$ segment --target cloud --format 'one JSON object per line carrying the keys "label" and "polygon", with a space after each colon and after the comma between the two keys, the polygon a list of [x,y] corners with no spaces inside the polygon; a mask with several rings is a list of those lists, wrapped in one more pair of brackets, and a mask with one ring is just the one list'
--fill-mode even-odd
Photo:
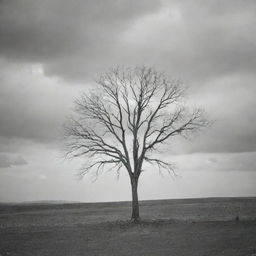
{"label": "cloud", "polygon": [[0,155],[0,168],[4,168],[11,167],[11,163],[9,159],[6,155]]}
{"label": "cloud", "polygon": [[205,172],[206,171],[230,172],[236,171],[243,172],[252,172],[250,171],[256,172],[256,164],[255,162],[256,152],[245,152],[241,153],[240,152],[236,153],[199,153],[187,154],[175,155],[165,156],[166,160],[172,163],[175,163],[177,168],[177,172],[181,174],[184,171],[201,171]]}
{"label": "cloud", "polygon": [[[54,145],[61,139],[62,129],[62,125],[71,113],[74,99],[80,95],[82,91],[88,90],[88,85],[68,83],[60,79],[53,77],[49,78],[44,75],[40,65],[28,65],[14,64],[7,61],[0,61],[0,75],[1,79],[0,102],[0,114],[1,118],[0,133],[0,152],[14,152],[25,144],[29,144],[29,140]],[[256,89],[253,85],[256,78],[252,76],[236,74],[232,76],[220,77],[207,81],[204,87],[196,88],[191,88],[189,95],[189,101],[191,105],[196,105],[203,106],[211,119],[216,120],[213,126],[192,140],[187,141],[182,139],[170,141],[169,151],[178,154],[198,152],[233,152],[256,151],[256,118],[252,110],[256,108],[254,96],[256,93]]]}
{"label": "cloud", "polygon": [[135,20],[146,14],[156,11],[160,3],[151,0],[135,1],[117,0],[105,2],[106,1],[84,1],[80,0],[75,2],[55,0],[39,1],[41,0],[25,0],[19,1],[1,1],[0,35],[2,39],[0,43],[0,53],[7,58],[23,62],[42,63],[47,73],[72,78],[78,78],[86,76],[90,73],[105,65],[109,65],[109,60],[113,58],[113,53],[116,49],[122,34]]}
{"label": "cloud", "polygon": [[1,81],[0,98],[0,114],[1,118],[0,133],[0,141],[2,141],[0,148],[8,148],[8,144],[17,144],[18,139],[34,140],[40,142],[54,143],[60,139],[62,126],[66,117],[70,115],[70,111],[74,100],[82,88],[77,85],[74,89],[63,81],[53,78],[48,78],[44,76],[42,69],[40,65],[24,65],[11,63],[5,60],[0,61],[0,77]]}
{"label": "cloud", "polygon": [[256,93],[256,88],[254,84],[256,81],[256,76],[242,75],[235,74],[235,75],[218,78],[209,81],[206,85],[205,89],[200,89],[197,93],[193,95],[193,102],[203,106],[215,122],[211,128],[199,137],[195,138],[196,141],[194,150],[200,150],[204,152],[237,152],[256,151],[256,117],[253,110],[256,108],[256,103],[254,97]]}
{"label": "cloud", "polygon": [[169,74],[180,78],[191,87],[191,95],[194,100],[195,105],[199,104],[205,107],[210,117],[216,121],[213,128],[191,142],[174,142],[172,149],[175,153],[196,152],[239,152],[256,150],[256,118],[252,110],[256,107],[254,97],[256,93],[255,59],[253,54],[256,50],[255,41],[256,37],[255,28],[256,16],[254,15],[255,1],[183,1],[140,1],[116,0],[108,2],[102,1],[73,1],[48,0],[44,1],[34,0],[0,1],[0,80],[1,84],[0,95],[0,140],[5,142],[0,148],[2,152],[22,140],[32,140],[42,143],[55,143],[61,132],[61,125],[69,114],[74,98],[89,87],[88,83],[95,73],[115,64],[136,65],[140,64],[153,65]]}
{"label": "cloud", "polygon": [[235,1],[235,5],[232,1],[225,1],[225,3],[218,1],[198,1],[194,2],[184,1],[165,1],[165,5],[158,11],[138,19],[125,33],[122,46],[129,45],[126,52],[130,62],[143,62],[160,67],[171,74],[184,78],[189,82],[193,80],[199,81],[218,76],[233,74],[235,72],[253,73],[256,62],[250,52],[255,52],[255,27],[256,18],[254,14],[255,2],[251,1]]}
{"label": "cloud", "polygon": [[237,72],[254,72],[256,63],[255,59],[251,53],[256,51],[255,41],[256,37],[255,28],[256,19],[254,12],[256,5],[255,1],[198,1],[194,2],[182,1],[126,1],[84,1],[80,0],[75,2],[55,0],[39,1],[26,0],[18,1],[1,1],[0,30],[0,54],[7,58],[17,61],[35,63],[41,63],[46,73],[72,79],[86,79],[94,73],[114,64],[146,64],[158,67],[173,75],[182,77],[189,81],[230,74]]}
{"label": "cloud", "polygon": [[28,163],[27,162],[23,157],[19,156],[13,161],[13,163],[11,164],[16,165],[27,165]]}
{"label": "cloud", "polygon": [[0,154],[0,168],[8,168],[14,166],[26,165],[28,164],[26,160],[21,156],[18,156],[13,159],[14,158],[10,157],[9,156],[4,154]]}

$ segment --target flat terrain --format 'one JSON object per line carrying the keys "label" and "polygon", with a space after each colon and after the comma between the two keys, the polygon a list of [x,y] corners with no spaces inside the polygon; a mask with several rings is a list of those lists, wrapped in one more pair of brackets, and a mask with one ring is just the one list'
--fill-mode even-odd
{"label": "flat terrain", "polygon": [[162,200],[141,202],[141,216],[143,220],[140,224],[136,225],[129,222],[130,212],[130,202],[84,204],[80,203],[72,204],[0,204],[0,255],[19,255],[34,256],[49,255],[53,256],[78,255],[143,255],[147,256],[154,255],[172,255],[176,256],[189,255],[197,256],[218,255],[228,255],[232,256],[241,255],[256,256],[256,198],[208,198],[204,199]]}

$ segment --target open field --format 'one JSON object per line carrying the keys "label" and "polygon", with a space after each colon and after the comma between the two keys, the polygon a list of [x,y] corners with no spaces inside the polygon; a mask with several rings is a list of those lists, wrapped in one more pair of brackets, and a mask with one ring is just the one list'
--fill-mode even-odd
{"label": "open field", "polygon": [[[0,255],[54,255],[150,255],[192,255],[196,256],[219,255],[228,255],[232,256],[241,255],[256,256],[256,198],[209,198],[207,199],[193,199],[146,201],[141,202],[141,216],[143,220],[141,224],[137,225],[128,222],[130,215],[130,203],[126,202],[112,203],[82,204],[83,203],[69,204],[0,204]],[[239,221],[234,220],[239,216]]]}

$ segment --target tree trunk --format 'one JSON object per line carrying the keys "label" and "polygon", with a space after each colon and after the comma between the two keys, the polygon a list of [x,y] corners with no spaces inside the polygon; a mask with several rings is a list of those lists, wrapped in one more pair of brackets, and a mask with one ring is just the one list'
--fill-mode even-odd
{"label": "tree trunk", "polygon": [[138,187],[138,179],[134,178],[131,179],[132,195],[132,215],[131,220],[135,222],[138,222],[140,220],[139,211],[138,193],[137,191]]}

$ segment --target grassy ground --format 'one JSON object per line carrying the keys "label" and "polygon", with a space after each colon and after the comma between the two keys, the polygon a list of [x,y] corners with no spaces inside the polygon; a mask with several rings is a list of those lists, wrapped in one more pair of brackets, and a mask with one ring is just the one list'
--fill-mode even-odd
{"label": "grassy ground", "polygon": [[[138,225],[129,223],[130,203],[78,204],[40,205],[36,204],[30,205],[0,205],[0,255],[39,255],[63,256],[68,255],[153,255],[173,255],[177,256],[186,255],[198,256],[217,255],[228,255],[232,256],[241,255],[256,256],[256,198],[235,198],[231,199],[202,199],[180,200],[145,201],[141,203],[141,215],[143,219],[142,223]],[[239,221],[234,220],[239,215]]]}

